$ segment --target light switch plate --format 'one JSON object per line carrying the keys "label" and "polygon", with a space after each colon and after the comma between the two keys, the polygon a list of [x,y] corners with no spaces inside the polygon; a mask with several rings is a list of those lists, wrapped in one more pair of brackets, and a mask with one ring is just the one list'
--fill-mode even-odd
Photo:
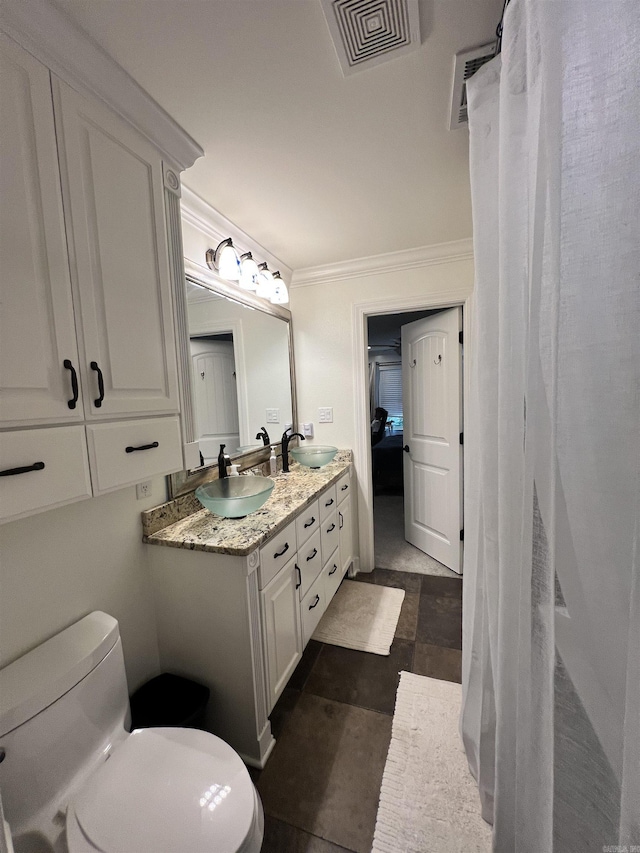
{"label": "light switch plate", "polygon": [[275,423],[275,424],[279,423],[279,409],[275,408],[271,409],[266,409],[266,422],[269,423]]}
{"label": "light switch plate", "polygon": [[319,415],[319,423],[333,423],[333,407],[323,407],[318,409]]}

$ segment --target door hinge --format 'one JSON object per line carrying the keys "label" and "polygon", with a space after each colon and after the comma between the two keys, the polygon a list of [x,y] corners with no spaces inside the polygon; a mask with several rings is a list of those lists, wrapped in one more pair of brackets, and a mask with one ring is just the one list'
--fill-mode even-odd
{"label": "door hinge", "polygon": [[460,532],[460,541],[464,541],[464,529],[461,529]]}
{"label": "door hinge", "polygon": [[464,434],[465,433],[461,432],[459,437],[459,441],[460,445],[463,445],[464,443]]}
{"label": "door hinge", "polygon": [[459,343],[462,344],[463,344],[463,331],[459,331]]}

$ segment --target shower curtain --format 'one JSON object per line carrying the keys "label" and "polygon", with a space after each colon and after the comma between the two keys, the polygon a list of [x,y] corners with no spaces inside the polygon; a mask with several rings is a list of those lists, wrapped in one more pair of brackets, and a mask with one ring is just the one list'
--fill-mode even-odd
{"label": "shower curtain", "polygon": [[483,816],[494,825],[494,850],[503,853],[574,853],[640,850],[640,470],[640,4],[635,0],[512,0],[505,13],[502,54],[482,68],[468,84],[476,284],[473,305],[473,357],[466,472],[462,735],[470,767],[478,783]]}

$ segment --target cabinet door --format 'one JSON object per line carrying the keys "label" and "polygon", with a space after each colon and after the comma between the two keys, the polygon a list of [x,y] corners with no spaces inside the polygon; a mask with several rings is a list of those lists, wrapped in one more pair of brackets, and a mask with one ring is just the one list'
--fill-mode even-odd
{"label": "cabinet door", "polygon": [[23,424],[82,421],[82,403],[73,406],[72,370],[78,370],[78,358],[64,226],[49,71],[8,38],[0,34],[0,145],[2,160],[0,167],[0,375],[0,419],[3,426],[19,426]]}
{"label": "cabinet door", "polygon": [[350,565],[353,559],[353,536],[351,512],[351,498],[349,495],[339,506],[338,511],[339,533],[339,551],[342,570],[342,575],[346,572]]}
{"label": "cabinet door", "polygon": [[302,645],[299,598],[296,587],[297,581],[297,573],[295,567],[295,559],[292,559],[278,574],[261,593],[265,647],[267,662],[268,712],[272,709],[299,661],[302,653]]}
{"label": "cabinet door", "polygon": [[85,407],[88,418],[154,413],[174,413],[178,411],[177,371],[165,219],[162,165],[160,155],[151,144],[105,106],[96,101],[88,101],[60,81],[54,80],[54,99],[71,266],[79,299],[83,349],[82,368],[86,388]]}

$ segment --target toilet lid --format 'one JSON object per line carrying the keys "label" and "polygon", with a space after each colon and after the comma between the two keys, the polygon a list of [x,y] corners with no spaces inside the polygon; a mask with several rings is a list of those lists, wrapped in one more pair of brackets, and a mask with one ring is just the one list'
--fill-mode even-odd
{"label": "toilet lid", "polygon": [[199,853],[210,850],[219,853],[234,853],[241,848],[252,828],[256,801],[252,782],[242,761],[228,744],[211,734],[194,729],[157,728],[134,731],[90,778],[69,808],[87,839],[105,853],[119,853],[126,850],[138,853]]}

